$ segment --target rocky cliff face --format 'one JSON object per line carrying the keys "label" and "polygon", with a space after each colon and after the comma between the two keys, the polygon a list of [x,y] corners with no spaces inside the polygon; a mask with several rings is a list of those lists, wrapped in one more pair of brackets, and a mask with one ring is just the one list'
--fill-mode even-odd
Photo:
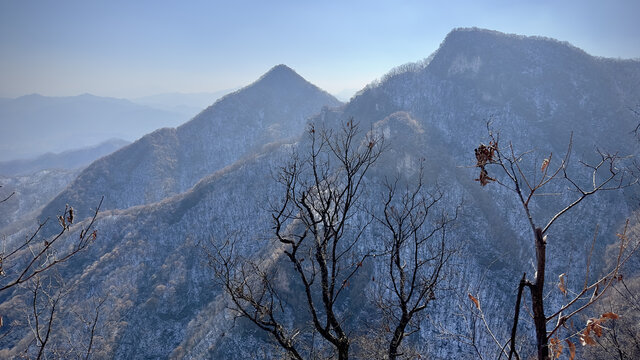
{"label": "rocky cliff face", "polygon": [[[585,184],[589,183],[588,173],[577,164],[577,159],[592,160],[593,147],[635,154],[637,147],[629,132],[639,120],[625,109],[640,97],[640,66],[639,62],[594,58],[569,45],[549,39],[522,37],[475,29],[460,29],[449,34],[439,49],[426,61],[401,67],[363,90],[342,108],[323,110],[309,121],[332,128],[353,117],[364,130],[382,133],[389,148],[367,178],[367,187],[361,205],[370,212],[380,211],[383,178],[398,175],[411,179],[421,158],[425,158],[426,178],[430,185],[438,184],[447,192],[445,206],[454,207],[463,201],[464,208],[447,240],[461,250],[446,284],[454,291],[442,291],[420,331],[408,341],[433,358],[473,358],[471,351],[458,343],[436,337],[438,323],[451,332],[464,333],[468,324],[451,314],[459,296],[472,292],[479,297],[496,333],[507,334],[515,289],[523,271],[532,274],[533,245],[528,222],[512,192],[495,184],[482,188],[472,178],[477,177],[473,149],[482,141],[487,142],[486,120],[501,133],[501,145],[511,141],[518,152],[536,149],[536,154],[521,163],[526,172],[538,174],[542,158],[552,152],[557,162],[565,152],[573,130],[572,175]],[[180,128],[159,130],[122,150],[93,164],[48,207],[50,212],[64,202],[88,204],[100,193],[106,193],[108,211],[102,212],[97,225],[101,234],[95,244],[63,269],[63,274],[81,290],[64,305],[70,308],[89,302],[97,294],[109,294],[109,315],[117,318],[105,339],[104,356],[120,358],[256,358],[274,356],[261,333],[245,321],[234,322],[202,254],[202,244],[215,244],[234,234],[241,236],[242,252],[248,256],[279,257],[272,241],[268,203],[281,196],[281,190],[270,175],[296,151],[305,152],[307,138],[264,144],[302,134],[309,111],[317,111],[331,98],[280,65],[252,85],[224,98]],[[551,305],[561,301],[552,284],[562,272],[581,278],[586,262],[585,252],[598,223],[598,250],[614,240],[615,232],[634,208],[631,190],[596,195],[553,226],[550,232],[547,278]],[[371,261],[358,284],[346,294],[341,305],[355,328],[374,318],[376,309],[363,295],[376,288],[369,278],[384,279],[383,264]],[[550,196],[533,200],[532,209],[536,222],[542,223],[574,197],[560,182],[549,189]],[[383,231],[375,224],[368,228],[359,250],[380,247]],[[20,351],[19,337],[3,340],[4,356]],[[305,314],[295,309],[295,293],[285,305],[291,308],[292,322],[305,320]],[[363,211],[354,218],[353,228],[360,226],[368,214]],[[480,346],[491,346],[488,338],[480,337]],[[293,94],[285,94],[291,88],[299,89]]]}

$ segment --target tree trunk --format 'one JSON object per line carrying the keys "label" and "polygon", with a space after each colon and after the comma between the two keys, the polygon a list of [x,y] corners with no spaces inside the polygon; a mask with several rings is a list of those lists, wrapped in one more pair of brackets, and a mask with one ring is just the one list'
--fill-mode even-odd
{"label": "tree trunk", "polygon": [[394,332],[394,335],[390,343],[388,355],[390,360],[395,360],[397,357],[397,352],[400,345],[403,339],[404,335],[404,331],[409,322],[409,318],[407,316],[403,315],[399,323]]}
{"label": "tree trunk", "polygon": [[348,360],[349,356],[349,346],[348,339],[344,338],[344,341],[340,341],[337,345],[338,353],[338,360]]}
{"label": "tree trunk", "polygon": [[532,306],[537,344],[538,360],[549,360],[549,351],[546,324],[546,317],[544,311],[544,287],[545,271],[546,245],[541,228],[536,228],[535,232],[537,267],[537,272],[535,282],[531,288]]}
{"label": "tree trunk", "polygon": [[509,360],[511,360],[513,355],[516,354],[516,358],[519,360],[519,357],[516,352],[516,336],[520,310],[522,296],[524,288],[527,285],[526,274],[525,272],[519,284],[517,296],[516,300],[516,304],[512,329],[510,341],[510,345]]}

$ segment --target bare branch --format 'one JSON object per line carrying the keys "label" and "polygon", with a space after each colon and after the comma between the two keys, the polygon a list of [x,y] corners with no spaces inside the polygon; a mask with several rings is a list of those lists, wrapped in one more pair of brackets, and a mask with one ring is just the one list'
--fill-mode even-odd
{"label": "bare branch", "polygon": [[[3,257],[2,265],[6,263],[8,259],[16,262],[20,261],[20,253],[24,250],[28,248],[30,254],[21,270],[14,273],[16,275],[5,274],[4,282],[11,278],[4,285],[0,285],[0,292],[27,281],[34,277],[47,271],[58,264],[62,263],[86,248],[97,236],[97,231],[92,229],[103,201],[104,197],[102,197],[91,218],[88,223],[87,227],[82,229],[79,233],[78,239],[70,249],[60,254],[53,254],[56,249],[55,245],[70,229],[74,219],[73,208],[67,206],[63,214],[58,217],[61,228],[59,233],[52,238],[43,240],[41,245],[32,246],[39,233],[46,223],[46,221],[40,224],[36,230],[26,241]],[[1,269],[6,273],[8,268]]]}
{"label": "bare branch", "polygon": [[389,359],[396,359],[400,354],[399,350],[404,338],[417,331],[420,314],[436,296],[444,266],[447,264],[454,250],[446,245],[446,228],[457,216],[449,218],[443,210],[435,216],[438,221],[428,226],[427,220],[433,220],[433,212],[444,196],[437,188],[431,195],[423,189],[424,161],[421,160],[417,184],[412,188],[408,186],[402,191],[398,191],[399,176],[392,182],[387,180],[384,185],[387,191],[384,197],[383,216],[373,216],[386,229],[389,235],[385,243],[385,253],[388,258],[387,275],[391,285],[391,299],[382,298],[379,305],[388,316],[392,318],[395,326],[387,355]]}
{"label": "bare branch", "polygon": [[[14,194],[15,196],[15,191],[11,193],[7,196],[7,197],[1,200],[0,199],[0,203],[2,203],[8,201]],[[1,184],[0,187],[2,187]]]}
{"label": "bare branch", "polygon": [[[620,267],[629,258],[623,256],[626,241],[621,240],[620,251],[616,264],[611,272],[589,285],[589,272],[591,253],[587,260],[587,269],[585,273],[585,284],[583,289],[551,316],[546,316],[544,307],[545,303],[544,289],[546,264],[546,233],[556,221],[582,202],[585,198],[602,191],[619,190],[637,183],[636,179],[626,180],[624,171],[619,170],[617,164],[620,159],[617,154],[606,154],[597,150],[600,160],[595,164],[581,162],[584,168],[591,172],[590,177],[591,183],[588,187],[580,184],[567,172],[573,143],[572,135],[570,138],[567,151],[564,158],[554,171],[549,170],[552,159],[552,154],[543,160],[540,169],[542,174],[539,179],[537,175],[529,176],[520,163],[529,152],[518,155],[510,143],[506,155],[500,149],[488,123],[487,125],[490,139],[490,152],[482,143],[475,151],[477,166],[481,168],[479,180],[483,186],[495,181],[515,192],[527,218],[532,231],[536,253],[536,274],[533,282],[528,281],[525,277],[521,280],[516,301],[516,311],[513,322],[510,357],[513,353],[522,291],[525,286],[529,288],[531,295],[531,308],[536,334],[538,359],[545,360],[549,358],[550,351],[549,340],[561,326],[565,325],[567,320],[585,309],[599,299],[617,278]],[[551,216],[544,227],[537,226],[531,213],[530,203],[534,196],[555,179],[565,181],[578,196]],[[503,184],[499,179],[481,180],[488,177],[485,167],[495,164],[506,176],[508,184]],[[584,300],[584,296],[593,290],[591,297],[566,316],[561,315],[580,302]],[[547,332],[547,323],[557,317],[558,321],[551,332]],[[555,345],[559,339],[553,339]],[[637,247],[631,251],[636,252]],[[626,231],[621,238],[626,236]]]}

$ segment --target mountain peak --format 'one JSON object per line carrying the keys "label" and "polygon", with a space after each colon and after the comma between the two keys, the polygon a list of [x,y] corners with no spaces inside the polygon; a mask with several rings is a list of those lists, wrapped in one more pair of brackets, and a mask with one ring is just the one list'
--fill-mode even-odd
{"label": "mountain peak", "polygon": [[480,49],[497,46],[502,46],[505,44],[501,44],[506,40],[523,39],[527,38],[525,36],[512,34],[508,34],[493,30],[483,29],[475,27],[469,28],[455,28],[448,33],[438,49],[437,53],[438,53],[452,49],[459,50],[469,47],[476,49]]}
{"label": "mountain peak", "polygon": [[[224,102],[230,99],[237,98],[237,95],[253,97],[257,96],[263,98],[265,93],[272,97],[278,97],[286,93],[288,97],[294,97],[302,99],[306,96],[312,96],[320,95],[325,98],[325,105],[330,106],[339,106],[341,103],[331,95],[308,81],[288,66],[283,64],[280,64],[273,67],[255,81],[249,85],[223,97],[216,102]],[[263,95],[255,95],[257,91]]]}
{"label": "mountain peak", "polygon": [[23,95],[11,100],[27,101],[30,100],[36,100],[46,98],[46,97],[40,94],[36,93],[32,93],[32,94]]}
{"label": "mountain peak", "polygon": [[268,74],[274,72],[272,73],[282,72],[286,72],[295,73],[295,71],[286,65],[284,64],[278,64],[271,68],[267,73]]}
{"label": "mountain peak", "polygon": [[273,67],[258,79],[254,84],[263,83],[286,83],[290,84],[293,82],[308,83],[303,77],[298,74],[291,68],[283,64],[280,64]]}
{"label": "mountain peak", "polygon": [[475,27],[459,27],[453,29],[448,33],[443,41],[443,45],[451,41],[455,41],[463,39],[527,39],[527,38],[551,40],[558,42],[557,40],[552,39],[539,36],[528,36],[524,35],[500,32],[500,31]]}
{"label": "mountain peak", "polygon": [[445,39],[451,36],[454,36],[462,34],[484,34],[496,36],[508,36],[507,34],[499,31],[475,27],[458,27],[453,29],[446,35]]}
{"label": "mountain peak", "polygon": [[[89,93],[84,93],[80,94],[76,96],[75,97],[75,98],[82,99],[95,99],[100,97]],[[107,97],[102,97],[105,98],[109,98]]]}
{"label": "mountain peak", "polygon": [[520,48],[524,47],[535,48],[548,48],[575,54],[583,55],[589,55],[583,50],[578,48],[570,43],[543,36],[533,36],[505,33],[498,31],[474,27],[468,28],[454,28],[445,38],[438,51],[447,48],[462,49],[467,48],[489,50],[493,51],[506,48]]}
{"label": "mountain peak", "polygon": [[543,70],[547,74],[555,73],[557,75],[566,74],[568,70],[579,72],[588,72],[594,58],[582,50],[568,43],[550,38],[538,36],[529,36],[503,33],[498,31],[476,28],[456,28],[449,33],[434,54],[428,66],[432,72],[448,76],[462,76],[466,78],[473,78],[482,73],[486,74],[527,73],[532,81],[537,78],[534,74],[540,75]]}

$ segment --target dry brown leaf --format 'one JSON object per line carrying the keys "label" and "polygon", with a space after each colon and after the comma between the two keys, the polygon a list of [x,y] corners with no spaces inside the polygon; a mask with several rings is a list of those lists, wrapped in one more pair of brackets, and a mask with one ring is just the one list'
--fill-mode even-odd
{"label": "dry brown leaf", "polygon": [[597,337],[601,337],[602,335],[602,329],[603,329],[599,322],[598,322],[594,324],[593,329],[594,332]]}
{"label": "dry brown leaf", "polygon": [[590,335],[592,331],[597,337],[601,337],[603,333],[603,328],[602,323],[609,319],[618,319],[620,316],[612,312],[603,313],[599,319],[589,319],[586,324],[586,326],[582,334],[580,334],[580,341],[583,346],[588,345],[597,345]]}
{"label": "dry brown leaf", "polygon": [[563,351],[563,345],[562,343],[558,343],[554,351],[554,355],[557,360],[561,355]]}
{"label": "dry brown leaf", "polygon": [[541,168],[541,172],[545,172],[545,170],[546,170],[548,166],[550,161],[549,160],[548,158],[547,158],[543,160]]}
{"label": "dry brown leaf", "polygon": [[480,310],[480,305],[479,300],[469,293],[468,296],[470,299],[475,305],[478,310]]}
{"label": "dry brown leaf", "polygon": [[580,341],[583,347],[587,345],[592,346],[596,345],[596,342],[585,332],[580,335]]}
{"label": "dry brown leaf", "polygon": [[614,319],[614,320],[619,318],[619,315],[616,314],[611,312],[608,312],[601,315],[601,319]]}
{"label": "dry brown leaf", "polygon": [[559,276],[559,282],[558,287],[561,292],[565,295],[567,294],[567,291],[565,282],[566,274],[564,273],[560,275]]}
{"label": "dry brown leaf", "polygon": [[601,323],[607,319],[605,318],[601,318],[597,319],[589,319],[587,322],[586,327],[584,333],[588,336],[592,330],[597,337],[602,337],[602,328]]}
{"label": "dry brown leaf", "polygon": [[568,339],[566,339],[567,344],[568,344],[570,355],[570,356],[569,360],[573,360],[575,359],[576,349],[575,344]]}
{"label": "dry brown leaf", "polygon": [[496,181],[497,180],[493,178],[489,176],[488,177],[488,173],[484,167],[481,167],[481,171],[479,177],[473,180],[480,182],[481,184],[481,186],[485,186],[491,182],[494,181]]}
{"label": "dry brown leaf", "polygon": [[550,342],[550,346],[553,356],[554,359],[558,359],[561,355],[563,350],[563,345],[561,341],[556,338],[552,338],[548,341]]}

